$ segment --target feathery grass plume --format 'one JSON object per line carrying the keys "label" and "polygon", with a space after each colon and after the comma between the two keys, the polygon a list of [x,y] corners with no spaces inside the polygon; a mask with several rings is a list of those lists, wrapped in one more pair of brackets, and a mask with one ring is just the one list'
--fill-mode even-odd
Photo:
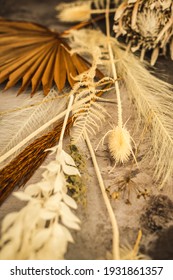
{"label": "feathery grass plume", "polygon": [[173,175],[173,122],[172,123],[173,115],[172,107],[173,105],[173,97],[172,93],[173,87],[169,84],[155,77],[149,72],[144,64],[140,62],[138,58],[131,53],[127,53],[123,47],[123,46],[117,43],[116,39],[112,38],[112,42],[111,42],[117,67],[118,75],[121,76],[125,84],[129,95],[134,101],[140,116],[145,120],[145,122],[151,126],[151,133],[153,153],[153,163],[155,167],[154,178],[159,181],[162,187],[169,177]]}
{"label": "feathery grass plume", "polygon": [[[73,22],[80,21],[78,22],[87,21],[91,18],[92,13],[93,14],[100,14],[105,13],[105,1],[103,0],[91,0],[85,1],[77,0],[79,1],[74,1],[71,3],[62,3],[56,6],[55,8],[58,12],[57,18],[61,21],[64,22]],[[112,2],[113,6],[119,2],[119,1],[115,0],[110,1]],[[111,12],[115,12],[116,9],[113,7],[111,10]],[[93,3],[93,7],[92,9],[92,5]]]}
{"label": "feathery grass plume", "polygon": [[170,48],[171,58],[173,55],[172,41],[173,39],[173,4],[172,0],[165,0],[161,1],[157,0],[147,0],[149,1],[141,0],[125,0],[118,8],[115,14],[115,19],[114,30],[118,38],[120,35],[125,36],[128,47],[133,52],[140,50],[141,52],[141,60],[143,60],[145,55],[145,51],[152,50],[151,61],[151,65],[154,65],[158,57],[160,52],[166,55],[167,49]]}
{"label": "feathery grass plume", "polygon": [[91,13],[91,1],[84,1],[86,2],[80,1],[75,1],[71,3],[62,3],[55,7],[58,12],[57,18],[61,21],[66,22],[67,22],[86,21],[90,19]]}
{"label": "feathery grass plume", "polygon": [[[16,110],[8,113],[8,109],[11,109],[13,105],[9,104],[9,98],[16,98],[13,94],[7,93],[2,93],[1,98],[1,103],[6,109],[7,114],[2,115],[1,119],[0,134],[2,135],[0,145],[1,148],[0,155],[1,156],[8,152],[9,150],[13,148],[25,138],[40,127],[43,124],[47,122],[52,118],[65,109],[67,98],[60,96],[58,92],[52,89],[47,96],[43,98],[42,92],[35,94],[32,99],[29,97],[21,95],[13,102],[18,104]],[[11,156],[5,161],[1,164],[1,168],[11,161],[22,151],[19,149]],[[54,126],[50,126],[44,133],[50,131]],[[23,150],[26,146],[26,145],[22,147]],[[6,104],[8,101],[8,107]],[[43,133],[39,135],[40,137]],[[32,141],[35,139],[33,137]],[[28,106],[31,104],[32,106]],[[37,106],[33,105],[37,104]]]}

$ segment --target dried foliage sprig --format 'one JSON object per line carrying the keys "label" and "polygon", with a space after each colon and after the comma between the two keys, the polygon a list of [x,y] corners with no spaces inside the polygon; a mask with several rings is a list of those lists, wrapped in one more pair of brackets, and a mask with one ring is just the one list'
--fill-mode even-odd
{"label": "dried foliage sprig", "polygon": [[24,192],[17,192],[13,194],[22,201],[28,201],[27,205],[21,209],[18,213],[14,212],[6,216],[2,223],[1,240],[1,246],[0,259],[63,259],[66,251],[68,242],[74,242],[68,228],[79,230],[79,220],[72,212],[70,208],[76,208],[77,206],[73,199],[66,194],[67,190],[67,183],[64,175],[79,175],[79,173],[72,158],[62,150],[60,146],[50,149],[56,152],[56,159],[45,166],[46,171],[42,174],[42,180],[36,184],[30,185],[26,188]]}
{"label": "dried foliage sprig", "polygon": [[1,252],[1,259],[63,259],[66,251],[68,242],[74,242],[68,228],[79,230],[79,220],[72,212],[70,208],[76,208],[77,206],[74,200],[66,194],[67,192],[67,188],[66,175],[80,175],[74,161],[62,148],[63,139],[73,100],[73,96],[71,96],[59,139],[59,145],[49,149],[54,153],[56,153],[56,158],[46,166],[45,165],[46,170],[42,175],[42,180],[36,184],[30,185],[26,188],[24,192],[18,192],[14,195],[21,200],[28,201],[28,204],[17,213],[12,213],[6,216],[2,223]]}

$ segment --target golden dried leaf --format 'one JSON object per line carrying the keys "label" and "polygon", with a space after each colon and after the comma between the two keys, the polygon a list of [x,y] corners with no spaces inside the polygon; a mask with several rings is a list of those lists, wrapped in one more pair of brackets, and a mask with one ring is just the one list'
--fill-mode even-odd
{"label": "golden dried leaf", "polygon": [[29,22],[19,21],[12,21],[4,19],[0,19],[0,83],[7,82],[5,89],[6,90],[15,85],[18,81],[22,80],[22,84],[18,93],[24,91],[31,83],[32,89],[32,93],[33,95],[42,83],[45,96],[50,90],[54,81],[59,91],[63,89],[67,80],[72,87],[75,82],[73,78],[89,68],[89,63],[77,54],[70,55],[68,51],[70,48],[61,36],[56,32],[54,32],[41,25]]}

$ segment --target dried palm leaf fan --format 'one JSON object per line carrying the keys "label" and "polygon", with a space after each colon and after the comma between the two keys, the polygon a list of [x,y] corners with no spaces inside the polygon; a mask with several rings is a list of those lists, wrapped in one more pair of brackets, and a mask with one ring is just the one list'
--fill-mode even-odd
{"label": "dried palm leaf fan", "polygon": [[26,89],[31,83],[32,87],[32,94],[34,94],[42,83],[45,96],[50,90],[54,81],[59,91],[63,89],[67,79],[71,87],[75,82],[72,78],[89,68],[88,62],[77,54],[70,55],[69,51],[69,47],[60,34],[54,32],[43,26],[33,23],[21,21],[21,22],[7,20],[5,19],[0,19],[0,83],[2,83],[9,79],[6,85],[5,90],[6,90],[15,85],[18,81],[22,79],[22,84],[18,93],[20,93]]}
{"label": "dried palm leaf fan", "polygon": [[172,0],[125,0],[118,8],[115,15],[115,19],[114,30],[118,38],[121,35],[125,36],[129,48],[134,52],[140,49],[141,53],[141,60],[143,60],[146,51],[152,51],[151,60],[151,65],[154,65],[157,59],[160,52],[165,55],[169,46],[171,57],[173,60],[173,4]]}

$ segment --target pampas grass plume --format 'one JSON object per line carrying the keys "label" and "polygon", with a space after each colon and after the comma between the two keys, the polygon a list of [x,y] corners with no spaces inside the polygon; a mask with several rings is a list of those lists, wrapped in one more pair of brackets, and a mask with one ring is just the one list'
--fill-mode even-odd
{"label": "pampas grass plume", "polygon": [[60,21],[67,22],[86,21],[90,19],[91,11],[90,7],[90,3],[91,2],[87,1],[84,3],[64,4],[60,5],[59,4],[56,8],[57,11],[58,9],[59,13],[57,16],[57,17]]}

